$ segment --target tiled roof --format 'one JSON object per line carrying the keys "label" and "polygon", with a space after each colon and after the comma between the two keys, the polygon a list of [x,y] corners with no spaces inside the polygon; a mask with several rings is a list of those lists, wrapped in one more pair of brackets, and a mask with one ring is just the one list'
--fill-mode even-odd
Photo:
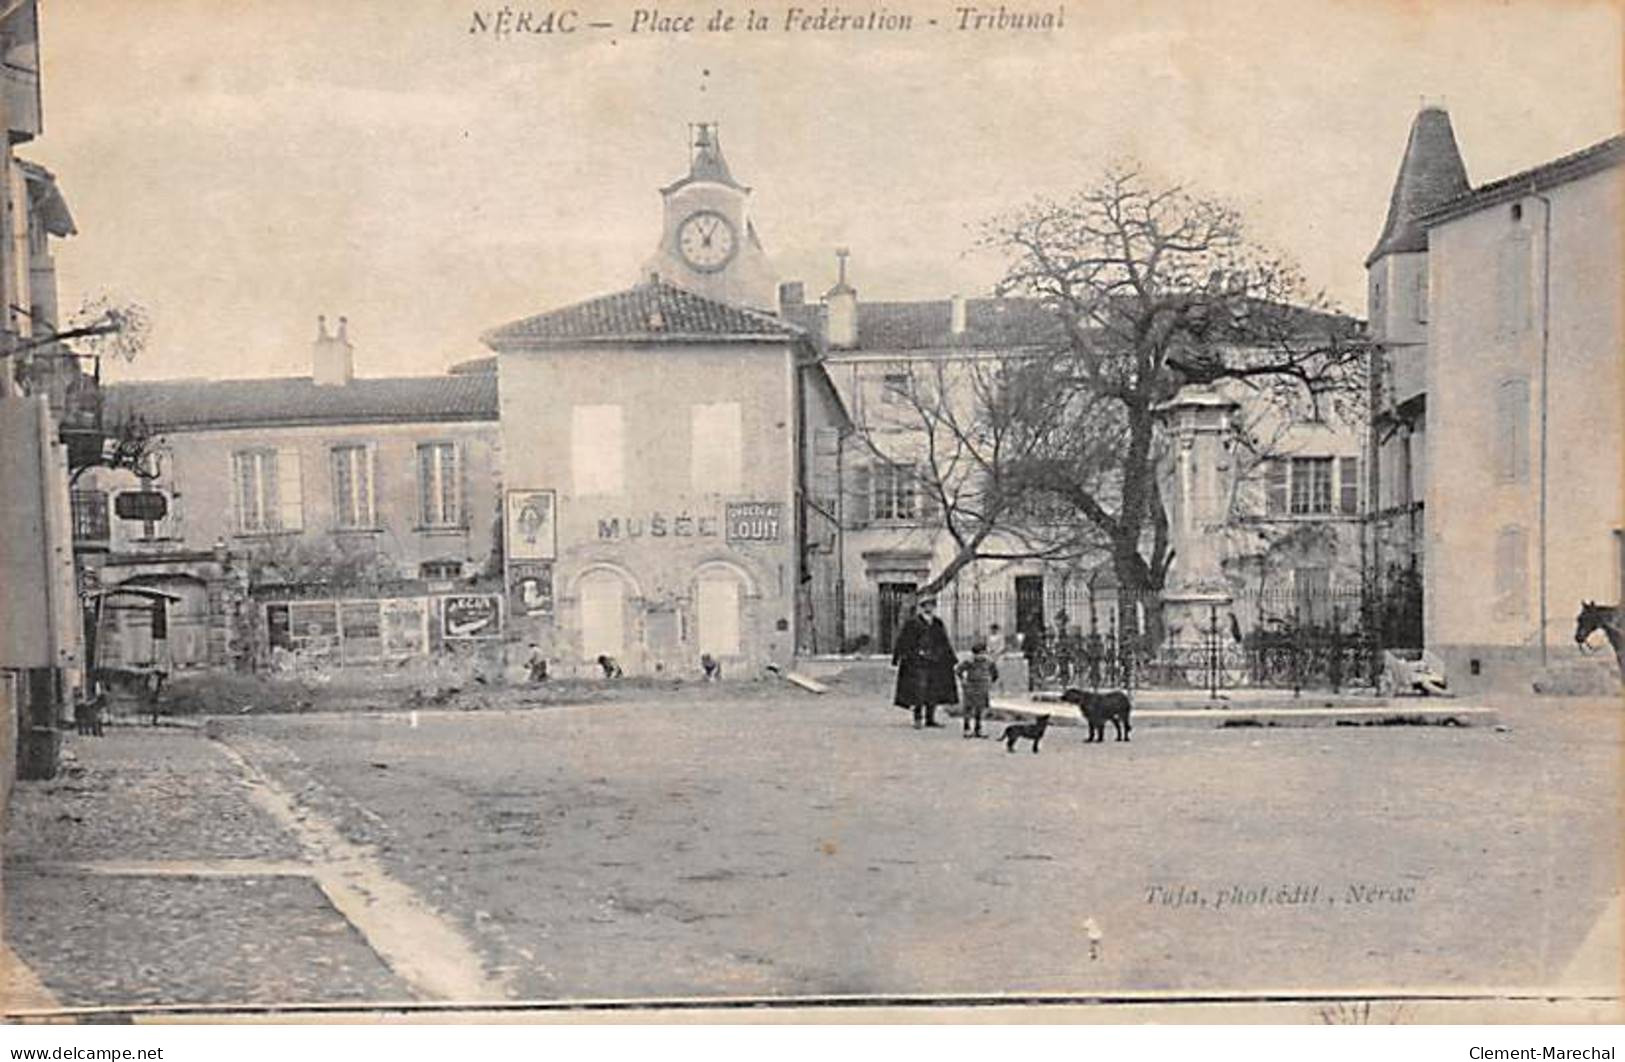
{"label": "tiled roof", "polygon": [[360,378],[343,385],[318,386],[305,377],[233,380],[131,382],[107,386],[107,420],[113,424],[136,414],[156,430],[283,425],[496,420],[498,415],[497,378],[494,374],[467,374],[458,376]]}
{"label": "tiled roof", "polygon": [[1425,251],[1427,247],[1426,231],[1419,221],[1422,216],[1467,191],[1470,186],[1447,111],[1437,107],[1427,107],[1420,111],[1413,123],[1406,149],[1392,192],[1389,210],[1381,236],[1365,263],[1368,268],[1379,257],[1394,253]]}
{"label": "tiled roof", "polygon": [[609,342],[732,341],[797,338],[801,330],[776,317],[709,299],[656,279],[628,290],[596,298],[500,326],[481,338],[494,349]]}
{"label": "tiled roof", "polygon": [[1424,217],[1422,222],[1428,226],[1503,202],[1509,201],[1625,163],[1625,136],[1615,136],[1578,151],[1524,171],[1491,182],[1451,199]]}
{"label": "tiled roof", "polygon": [[486,355],[460,361],[450,366],[446,371],[453,375],[458,375],[476,373],[495,373],[497,369],[497,360],[495,355]]}
{"label": "tiled roof", "polygon": [[[1059,318],[1036,301],[1020,298],[966,298],[966,318],[964,331],[956,336],[952,331],[952,304],[950,300],[858,302],[858,349],[865,351],[920,351],[951,348],[1003,348],[1046,345],[1061,342],[1066,334]],[[823,335],[826,308],[818,303],[786,307],[786,316],[815,335]]]}
{"label": "tiled roof", "polygon": [[[831,355],[904,352],[992,351],[1055,346],[1066,342],[1066,328],[1058,315],[1037,300],[1018,297],[966,299],[965,331],[957,335],[952,333],[952,305],[950,300],[858,303],[858,342],[856,348],[832,350]],[[1305,334],[1327,332],[1348,336],[1358,331],[1360,322],[1342,315],[1257,302],[1254,306],[1269,309],[1272,326],[1302,329]],[[819,303],[786,307],[786,316],[816,336],[823,336],[828,309]],[[1246,343],[1250,335],[1242,326],[1232,334],[1219,334],[1212,337]]]}

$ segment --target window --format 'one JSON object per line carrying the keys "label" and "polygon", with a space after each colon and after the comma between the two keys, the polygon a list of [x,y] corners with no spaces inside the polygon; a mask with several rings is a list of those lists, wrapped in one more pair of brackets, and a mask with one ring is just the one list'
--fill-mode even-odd
{"label": "window", "polygon": [[331,453],[334,499],[335,526],[340,529],[369,529],[375,527],[374,496],[373,453],[371,447],[364,445],[346,445],[332,448]]}
{"label": "window", "polygon": [[1290,510],[1293,514],[1328,514],[1332,512],[1332,493],[1333,459],[1329,458],[1294,458],[1291,463]]}
{"label": "window", "polygon": [[418,447],[419,520],[421,527],[459,527],[462,521],[461,472],[458,447],[454,443],[427,443]]}
{"label": "window", "polygon": [[1496,467],[1497,477],[1501,482],[1516,483],[1527,481],[1529,473],[1530,428],[1529,423],[1529,384],[1525,378],[1515,378],[1502,381],[1497,392],[1496,444],[1497,450]]}
{"label": "window", "polygon": [[1358,515],[1360,499],[1359,457],[1340,457],[1301,457],[1277,459],[1269,462],[1266,471],[1266,512],[1270,515]]}
{"label": "window", "polygon": [[888,372],[882,376],[881,393],[881,399],[884,404],[890,405],[907,403],[910,399],[911,391],[911,378],[908,372]]}
{"label": "window", "polygon": [[709,404],[696,404],[692,407],[691,436],[691,483],[697,493],[738,493],[742,488],[743,444],[741,406],[736,402]]}
{"label": "window", "polygon": [[1427,323],[1428,316],[1429,279],[1426,265],[1416,274],[1414,290],[1414,315],[1417,323]]}
{"label": "window", "polygon": [[421,562],[420,567],[420,578],[427,580],[454,580],[462,577],[463,563],[459,560],[438,560]]}
{"label": "window", "polygon": [[574,492],[578,496],[623,494],[623,435],[622,410],[619,405],[581,405],[573,407],[571,433]]}
{"label": "window", "polygon": [[259,534],[302,530],[302,501],[300,461],[297,450],[240,450],[232,455],[236,525],[240,534]]}
{"label": "window", "polygon": [[1527,547],[1523,529],[1518,527],[1505,527],[1497,534],[1495,549],[1495,612],[1503,618],[1521,619],[1527,615]]}
{"label": "window", "polygon": [[871,476],[872,494],[871,516],[876,520],[908,521],[918,517],[915,467],[911,464],[880,464],[873,467]]}
{"label": "window", "polygon": [[110,522],[108,496],[105,492],[97,490],[75,490],[70,493],[73,521],[73,537],[76,542],[107,542],[110,537]]}

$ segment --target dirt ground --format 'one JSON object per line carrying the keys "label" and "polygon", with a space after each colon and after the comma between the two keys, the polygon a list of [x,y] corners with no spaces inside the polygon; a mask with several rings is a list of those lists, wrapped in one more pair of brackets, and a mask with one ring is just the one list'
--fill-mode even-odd
{"label": "dirt ground", "polygon": [[488,966],[524,999],[820,994],[1083,993],[1102,991],[1528,986],[1556,985],[1618,886],[1619,704],[1552,698],[1504,707],[1508,728],[1137,729],[1132,744],[1084,745],[1079,730],[1052,731],[1038,756],[942,730],[919,732],[877,698],[660,698],[513,712],[448,712],[332,714],[231,719],[223,734],[233,746],[355,839],[376,845],[387,869],[464,928]]}

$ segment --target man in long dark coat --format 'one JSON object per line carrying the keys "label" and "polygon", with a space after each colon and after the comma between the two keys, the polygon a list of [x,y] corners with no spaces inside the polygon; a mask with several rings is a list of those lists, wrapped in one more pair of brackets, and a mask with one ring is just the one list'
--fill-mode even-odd
{"label": "man in long dark coat", "polygon": [[916,610],[904,624],[895,642],[892,663],[898,670],[894,702],[898,706],[912,709],[914,728],[943,726],[934,718],[937,705],[958,703],[958,690],[954,671],[956,657],[943,623],[935,614],[935,601],[927,599],[920,602]]}

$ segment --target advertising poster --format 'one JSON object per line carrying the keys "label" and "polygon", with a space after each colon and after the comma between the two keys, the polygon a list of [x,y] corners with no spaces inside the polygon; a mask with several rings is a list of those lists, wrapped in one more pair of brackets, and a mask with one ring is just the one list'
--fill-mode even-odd
{"label": "advertising poster", "polygon": [[502,630],[501,596],[495,594],[448,595],[442,599],[443,634],[446,639],[496,638],[501,636]]}
{"label": "advertising poster", "polygon": [[553,561],[514,561],[509,564],[510,610],[513,615],[536,616],[552,615],[554,611]]}
{"label": "advertising poster", "polygon": [[552,560],[557,557],[555,492],[550,490],[514,490],[507,493],[506,520],[506,543],[509,560]]}

